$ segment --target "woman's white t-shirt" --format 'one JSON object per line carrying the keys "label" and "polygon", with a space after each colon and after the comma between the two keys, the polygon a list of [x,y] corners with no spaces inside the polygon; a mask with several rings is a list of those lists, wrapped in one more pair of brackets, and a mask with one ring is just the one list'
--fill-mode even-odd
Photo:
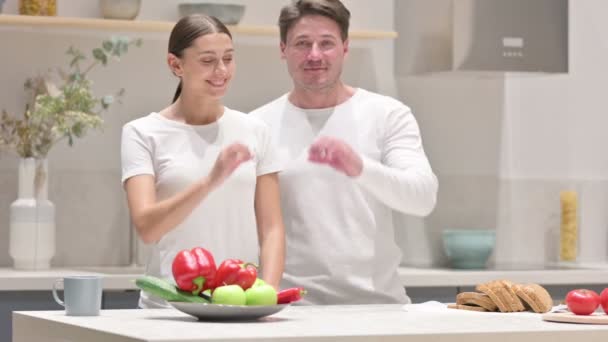
{"label": "woman's white t-shirt", "polygon": [[[267,125],[258,119],[226,107],[224,113],[216,122],[206,125],[190,125],[169,119],[155,112],[127,123],[123,128],[121,150],[123,184],[130,177],[145,174],[154,175],[157,199],[161,201],[178,193],[208,174],[222,149],[235,142],[244,143],[254,155],[253,160],[242,164],[222,185],[207,196],[184,221],[164,236],[153,246],[146,268],[146,274],[173,281],[171,268],[174,257],[180,250],[201,246],[211,251],[217,264],[228,258],[238,258],[245,261],[258,262],[259,252],[256,221],[254,207],[254,199],[257,176],[281,171],[281,164],[276,156]],[[168,306],[164,301],[142,292],[140,300],[140,307],[151,307]]]}

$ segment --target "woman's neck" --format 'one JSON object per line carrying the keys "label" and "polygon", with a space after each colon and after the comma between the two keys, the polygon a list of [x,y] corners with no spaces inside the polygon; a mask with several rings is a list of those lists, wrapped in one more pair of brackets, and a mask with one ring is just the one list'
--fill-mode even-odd
{"label": "woman's neck", "polygon": [[299,87],[295,87],[289,95],[289,101],[294,105],[300,108],[307,109],[321,109],[334,107],[346,101],[352,97],[355,92],[355,89],[340,82],[331,88],[316,90],[312,90]]}
{"label": "woman's neck", "polygon": [[168,114],[172,119],[192,125],[204,125],[212,123],[218,120],[224,113],[224,107],[220,100],[218,99],[203,98],[199,96],[190,96],[187,94],[182,93],[175,103],[171,105]]}

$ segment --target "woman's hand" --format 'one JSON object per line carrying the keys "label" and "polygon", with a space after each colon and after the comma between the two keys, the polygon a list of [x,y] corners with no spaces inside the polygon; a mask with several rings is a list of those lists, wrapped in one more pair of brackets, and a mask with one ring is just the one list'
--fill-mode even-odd
{"label": "woman's hand", "polygon": [[253,156],[247,147],[240,143],[233,143],[222,150],[219,155],[209,175],[209,181],[211,186],[215,188],[220,185],[243,163],[251,160]]}

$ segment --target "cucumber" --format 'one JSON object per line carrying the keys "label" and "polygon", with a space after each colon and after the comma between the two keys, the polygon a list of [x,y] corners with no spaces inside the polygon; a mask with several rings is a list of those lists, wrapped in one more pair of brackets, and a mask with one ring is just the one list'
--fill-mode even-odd
{"label": "cucumber", "polygon": [[139,288],[148,293],[168,301],[190,302],[199,303],[209,303],[209,301],[199,296],[180,290],[174,285],[162,279],[151,276],[143,276],[136,279],[135,282]]}

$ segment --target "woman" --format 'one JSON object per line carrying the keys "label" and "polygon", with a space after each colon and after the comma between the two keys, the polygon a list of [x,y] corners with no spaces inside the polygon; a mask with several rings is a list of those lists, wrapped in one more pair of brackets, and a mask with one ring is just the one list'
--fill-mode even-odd
{"label": "woman", "polygon": [[[269,128],[261,121],[226,107],[220,102],[235,71],[234,50],[230,31],[217,18],[201,15],[183,17],[171,31],[167,60],[170,70],[180,81],[173,103],[164,109],[128,123],[123,127],[122,144],[122,179],[127,195],[131,218],[141,239],[146,243],[155,244],[145,273],[159,277],[172,279],[171,266],[174,257],[179,250],[201,246],[211,251],[217,263],[228,258],[237,258],[247,261],[259,261],[263,280],[278,289],[284,265],[285,244],[279,197],[277,173],[281,167],[270,142]],[[140,306],[144,308],[168,306],[164,301],[141,292]]]}

